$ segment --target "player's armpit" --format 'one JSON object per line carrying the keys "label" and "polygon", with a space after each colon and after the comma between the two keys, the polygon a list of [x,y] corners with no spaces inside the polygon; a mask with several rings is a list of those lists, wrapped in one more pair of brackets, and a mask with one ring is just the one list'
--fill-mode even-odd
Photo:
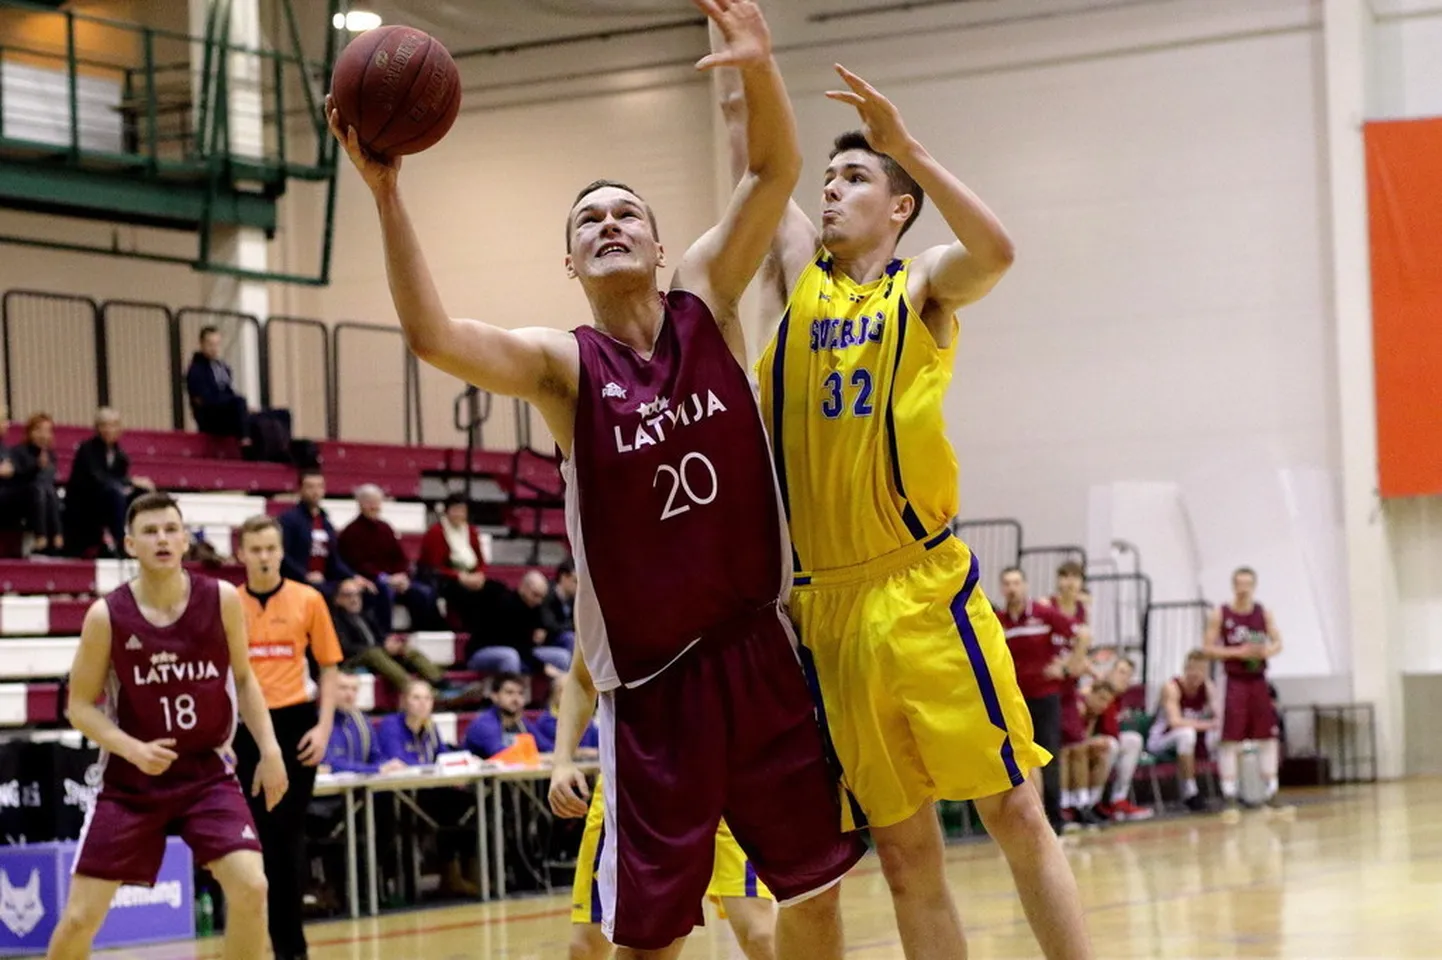
{"label": "player's armpit", "polygon": [[985,261],[972,255],[959,243],[929,248],[913,261],[911,274],[923,286],[920,298],[914,298],[923,312],[932,312],[928,306],[945,319],[958,310],[983,298],[996,286],[1010,267],[1010,260]]}

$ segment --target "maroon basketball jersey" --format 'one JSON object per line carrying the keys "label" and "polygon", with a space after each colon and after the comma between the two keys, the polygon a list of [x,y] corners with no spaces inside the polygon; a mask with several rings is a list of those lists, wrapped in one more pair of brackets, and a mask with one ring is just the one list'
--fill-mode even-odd
{"label": "maroon basketball jersey", "polygon": [[[1076,601],[1074,613],[1069,615],[1064,612],[1056,596],[1052,596],[1048,602],[1059,618],[1068,624],[1069,628],[1065,633],[1053,636],[1053,643],[1059,653],[1070,653],[1075,647],[1077,629],[1087,624],[1087,611],[1083,603]],[[1068,677],[1061,682],[1062,688],[1076,689],[1079,677]]]}
{"label": "maroon basketball jersey", "polygon": [[[1262,605],[1254,603],[1251,611],[1245,614],[1238,613],[1225,604],[1220,607],[1221,625],[1221,642],[1228,647],[1239,646],[1253,643],[1266,644],[1268,639],[1265,614]],[[1223,661],[1226,674],[1230,677],[1257,677],[1265,674],[1267,662],[1263,659],[1251,660],[1228,659]]]}
{"label": "maroon basketball jersey", "polygon": [[751,381],[728,349],[706,304],[690,293],[675,291],[665,296],[665,316],[650,360],[589,326],[576,329],[580,371],[573,451],[564,465],[567,525],[580,583],[575,612],[578,639],[599,690],[637,684],[655,675],[713,629],[777,600],[789,586],[787,542],[770,451]]}
{"label": "maroon basketball jersey", "polygon": [[211,771],[215,752],[229,741],[235,725],[235,706],[229,651],[221,613],[218,583],[212,579],[190,575],[190,598],[179,620],[168,626],[156,626],[144,617],[128,583],[106,596],[111,628],[111,671],[107,688],[107,710],[121,730],[143,742],[172,738],[179,757],[160,778],[147,776],[118,755],[105,758],[105,784],[134,790],[189,778],[199,770]]}
{"label": "maroon basketball jersey", "polygon": [[[1180,676],[1175,676],[1168,682],[1176,687],[1179,695],[1178,705],[1180,716],[1185,719],[1203,719],[1207,717],[1211,706],[1208,695],[1208,686],[1204,682],[1194,693],[1188,693]],[[1169,729],[1169,718],[1165,709],[1159,709],[1153,725],[1157,735],[1164,733]]]}

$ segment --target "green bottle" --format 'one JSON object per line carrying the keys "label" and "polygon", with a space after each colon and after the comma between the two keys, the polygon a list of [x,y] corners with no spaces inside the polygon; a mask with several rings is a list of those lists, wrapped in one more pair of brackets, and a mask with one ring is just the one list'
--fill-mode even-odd
{"label": "green bottle", "polygon": [[197,935],[201,937],[211,936],[214,932],[214,903],[209,890],[204,890],[197,901]]}

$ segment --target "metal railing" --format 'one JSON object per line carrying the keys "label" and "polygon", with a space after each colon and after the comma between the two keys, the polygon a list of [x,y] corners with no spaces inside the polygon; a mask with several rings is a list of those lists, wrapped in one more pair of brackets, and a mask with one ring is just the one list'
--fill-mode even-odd
{"label": "metal railing", "polygon": [[981,587],[990,595],[1000,596],[999,578],[1002,571],[1019,563],[1022,547],[1022,526],[1014,519],[978,519],[959,521],[953,524],[953,532],[969,547],[979,566]]}
{"label": "metal railing", "polygon": [[1087,561],[1086,552],[1083,547],[1072,545],[1025,547],[1021,550],[1018,564],[1030,585],[1032,596],[1047,597],[1054,586],[1057,568],[1064,562],[1074,561],[1082,565],[1085,571]]}

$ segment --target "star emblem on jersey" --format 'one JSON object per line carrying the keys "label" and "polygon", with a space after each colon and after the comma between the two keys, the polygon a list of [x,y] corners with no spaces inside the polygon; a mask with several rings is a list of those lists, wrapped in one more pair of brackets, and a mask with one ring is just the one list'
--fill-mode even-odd
{"label": "star emblem on jersey", "polygon": [[125,645],[125,649],[130,650],[138,650],[142,648],[142,643],[136,636],[132,635]]}
{"label": "star emblem on jersey", "polygon": [[152,665],[174,663],[178,661],[178,656],[170,652],[161,652],[152,655],[150,659]]}
{"label": "star emblem on jersey", "polygon": [[669,400],[663,397],[660,397],[648,403],[642,403],[638,406],[637,411],[643,418],[648,417],[654,417],[669,409]]}
{"label": "star emblem on jersey", "polygon": [[611,398],[626,399],[627,393],[625,389],[619,385],[613,382],[609,382],[603,387],[602,394],[602,398]]}

